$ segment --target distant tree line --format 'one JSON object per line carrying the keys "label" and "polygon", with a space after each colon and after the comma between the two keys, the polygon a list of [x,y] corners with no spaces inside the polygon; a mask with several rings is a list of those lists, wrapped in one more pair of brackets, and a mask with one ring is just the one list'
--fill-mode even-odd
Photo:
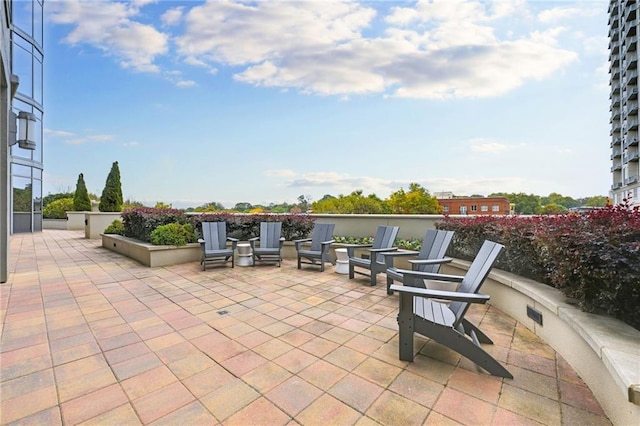
{"label": "distant tree line", "polygon": [[[367,195],[360,188],[347,195],[341,194],[337,196],[327,194],[313,203],[310,195],[300,195],[297,199],[297,203],[288,203],[252,204],[248,202],[238,202],[231,208],[226,208],[219,202],[214,201],[205,203],[199,206],[186,208],[185,212],[233,212],[253,214],[258,213],[303,213],[308,212],[342,214],[437,214],[443,211],[436,198],[418,183],[411,183],[407,189],[402,188],[391,193],[388,198],[383,199],[372,193]],[[605,196],[594,196],[576,199],[553,192],[547,196],[519,193],[495,192],[488,197],[504,197],[514,204],[516,214],[561,214],[578,207],[604,207],[611,201]],[[57,194],[50,194],[43,198],[43,206],[60,198],[74,198],[74,193],[64,192]],[[143,203],[130,199],[122,201],[122,210],[138,207],[146,207]],[[153,207],[163,209],[172,209],[172,204],[159,201]],[[87,191],[81,174],[76,190]],[[88,195],[93,199],[99,199],[93,194]],[[481,195],[472,195],[472,197],[484,197]],[[120,175],[116,168],[114,174]],[[86,194],[82,198],[86,201]]]}

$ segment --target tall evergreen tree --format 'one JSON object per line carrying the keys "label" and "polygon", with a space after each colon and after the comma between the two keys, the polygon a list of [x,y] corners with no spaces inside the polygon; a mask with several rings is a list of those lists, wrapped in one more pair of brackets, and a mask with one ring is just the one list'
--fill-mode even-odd
{"label": "tall evergreen tree", "polygon": [[123,200],[118,162],[117,161],[113,163],[105,184],[101,197],[99,205],[99,210],[102,212],[119,212],[122,210]]}
{"label": "tall evergreen tree", "polygon": [[91,211],[91,202],[87,188],[82,173],[80,173],[77,181],[76,188],[73,199],[73,207],[74,211]]}

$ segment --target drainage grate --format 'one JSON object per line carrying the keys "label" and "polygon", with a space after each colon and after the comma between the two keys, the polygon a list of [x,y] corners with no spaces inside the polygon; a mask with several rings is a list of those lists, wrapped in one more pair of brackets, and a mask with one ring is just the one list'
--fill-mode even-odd
{"label": "drainage grate", "polygon": [[222,310],[217,312],[219,315],[225,315],[229,313],[229,312],[225,310]]}

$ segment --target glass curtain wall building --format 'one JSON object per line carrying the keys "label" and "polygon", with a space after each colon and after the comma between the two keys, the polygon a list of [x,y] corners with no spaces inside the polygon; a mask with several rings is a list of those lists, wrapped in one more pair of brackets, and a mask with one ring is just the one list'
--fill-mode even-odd
{"label": "glass curtain wall building", "polygon": [[639,3],[635,0],[610,0],[608,9],[609,17],[609,58],[611,113],[610,121],[611,125],[610,136],[612,185],[611,193],[614,204],[621,203],[625,198],[635,205],[640,205],[640,161],[639,148],[638,59],[639,22],[640,16],[638,12]]}
{"label": "glass curtain wall building", "polygon": [[[42,211],[43,135],[42,120],[44,111],[43,106],[43,0],[23,0],[17,1],[5,0],[0,5],[0,191],[0,282],[6,282],[8,275],[8,242],[10,233],[27,232],[42,231]],[[16,117],[21,113],[35,119],[34,126],[31,130],[36,130],[28,139],[34,142],[34,146],[15,143],[17,126]]]}
{"label": "glass curtain wall building", "polygon": [[42,231],[42,188],[43,154],[42,138],[43,96],[43,0],[19,1],[13,0],[12,5],[12,74],[17,75],[19,79],[19,84],[12,103],[12,109],[16,116],[20,110],[35,115],[35,138],[36,145],[34,150],[25,149],[16,144],[11,147],[10,158],[11,167],[12,229],[13,233]]}

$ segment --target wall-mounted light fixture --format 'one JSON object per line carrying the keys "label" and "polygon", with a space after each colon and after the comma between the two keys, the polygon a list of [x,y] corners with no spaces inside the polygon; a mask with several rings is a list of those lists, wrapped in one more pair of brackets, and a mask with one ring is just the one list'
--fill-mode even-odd
{"label": "wall-mounted light fixture", "polygon": [[35,127],[36,123],[36,118],[34,114],[24,111],[20,111],[17,115],[11,111],[10,127],[9,146],[18,144],[20,148],[30,150],[35,150],[36,146],[35,138],[36,136],[36,131]]}

